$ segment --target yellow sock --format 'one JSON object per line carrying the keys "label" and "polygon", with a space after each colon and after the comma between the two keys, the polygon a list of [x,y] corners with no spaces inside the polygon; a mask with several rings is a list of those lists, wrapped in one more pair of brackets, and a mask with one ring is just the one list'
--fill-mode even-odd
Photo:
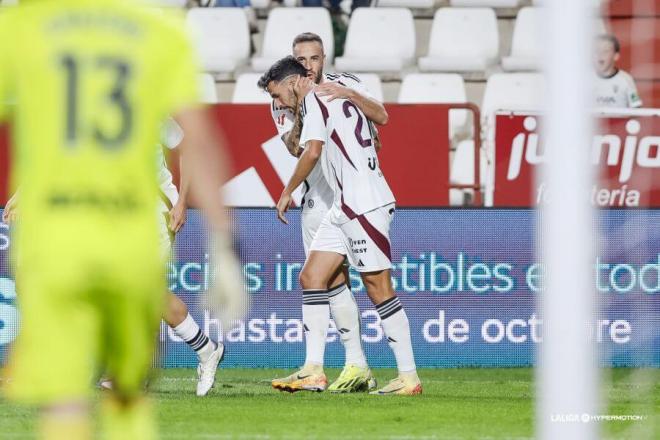
{"label": "yellow sock", "polygon": [[46,440],[87,440],[92,438],[92,425],[89,416],[86,412],[82,412],[75,414],[42,414],[39,425],[39,438]]}
{"label": "yellow sock", "polygon": [[152,440],[157,438],[157,430],[152,415],[152,410],[150,402],[146,399],[141,397],[130,402],[123,403],[111,397],[104,400],[102,404],[101,415],[102,422],[103,438],[109,440]]}

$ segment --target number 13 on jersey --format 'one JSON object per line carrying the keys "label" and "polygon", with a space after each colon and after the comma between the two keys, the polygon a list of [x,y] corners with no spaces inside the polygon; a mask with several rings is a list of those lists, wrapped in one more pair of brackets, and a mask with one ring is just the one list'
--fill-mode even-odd
{"label": "number 13 on jersey", "polygon": [[[92,140],[101,147],[108,150],[120,149],[130,138],[133,130],[133,119],[134,109],[127,91],[132,77],[132,67],[130,62],[120,57],[106,55],[83,57],[67,53],[60,56],[58,62],[63,74],[66,106],[64,116],[66,146],[73,149],[83,140]],[[93,99],[83,99],[82,93],[92,89]],[[94,106],[80,111],[83,105]],[[104,81],[102,85],[97,85],[99,81]],[[88,119],[82,117],[89,114]],[[90,89],[90,84],[95,86]]]}

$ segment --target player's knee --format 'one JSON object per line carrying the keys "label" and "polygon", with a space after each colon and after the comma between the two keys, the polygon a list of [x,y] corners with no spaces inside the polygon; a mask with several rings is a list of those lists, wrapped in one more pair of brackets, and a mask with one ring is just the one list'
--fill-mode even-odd
{"label": "player's knee", "polygon": [[303,268],[299,276],[299,281],[302,289],[325,289],[328,281],[319,276],[309,269]]}

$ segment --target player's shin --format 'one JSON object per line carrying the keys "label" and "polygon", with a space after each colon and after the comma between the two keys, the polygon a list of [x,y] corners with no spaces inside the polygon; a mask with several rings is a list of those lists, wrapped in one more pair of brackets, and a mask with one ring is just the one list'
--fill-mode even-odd
{"label": "player's shin", "polygon": [[330,290],[328,294],[329,298],[330,310],[346,352],[346,365],[354,365],[361,368],[367,367],[367,363],[361,342],[360,321],[360,312],[354,297],[351,291],[346,284],[342,284]]}
{"label": "player's shin", "polygon": [[328,290],[314,289],[305,289],[303,292],[303,303],[302,307],[303,329],[305,334],[306,354],[305,366],[319,366],[322,368],[324,361],[324,355],[330,316],[328,294]]}
{"label": "player's shin", "polygon": [[188,314],[184,321],[173,328],[175,334],[186,342],[197,354],[200,360],[204,363],[216,348],[216,344],[202,331],[190,314]]}
{"label": "player's shin", "polygon": [[405,310],[403,309],[398,297],[394,296],[376,305],[376,309],[381,319],[381,324],[390,347],[394,353],[398,369],[400,374],[413,373],[416,371],[416,367],[412,347],[409,322]]}

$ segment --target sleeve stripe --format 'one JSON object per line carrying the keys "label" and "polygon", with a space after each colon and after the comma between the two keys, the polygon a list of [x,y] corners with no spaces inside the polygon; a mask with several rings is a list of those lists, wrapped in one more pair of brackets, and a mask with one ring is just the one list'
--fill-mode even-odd
{"label": "sleeve stripe", "polygon": [[352,74],[348,73],[342,73],[342,76],[352,79],[357,82],[361,82],[361,80],[356,76]]}

